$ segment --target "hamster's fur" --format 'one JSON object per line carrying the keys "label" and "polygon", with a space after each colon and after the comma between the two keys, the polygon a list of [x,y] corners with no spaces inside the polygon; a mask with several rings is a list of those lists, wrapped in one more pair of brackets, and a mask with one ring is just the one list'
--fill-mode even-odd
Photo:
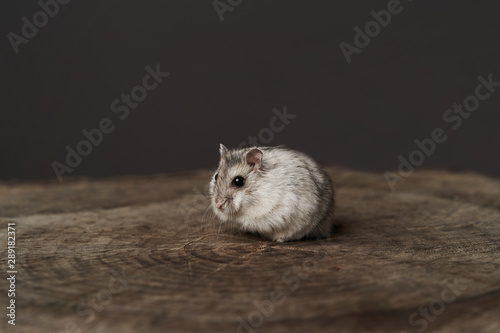
{"label": "hamster's fur", "polygon": [[333,224],[334,192],[330,178],[322,168],[310,157],[300,152],[283,147],[254,147],[235,150],[229,150],[221,143],[220,148],[220,161],[219,166],[210,183],[211,204],[214,212],[221,221],[234,221],[245,231],[257,233],[264,237],[277,242],[296,240],[304,238],[317,238],[330,236]]}

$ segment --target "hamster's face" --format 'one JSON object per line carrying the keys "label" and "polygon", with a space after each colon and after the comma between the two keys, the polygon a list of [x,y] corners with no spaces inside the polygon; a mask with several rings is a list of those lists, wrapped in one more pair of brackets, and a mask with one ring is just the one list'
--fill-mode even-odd
{"label": "hamster's face", "polygon": [[234,217],[251,204],[253,190],[258,182],[260,163],[262,157],[262,153],[256,149],[247,153],[241,150],[237,151],[228,151],[225,147],[221,145],[221,157],[218,169],[213,176],[210,185],[211,202],[213,210],[218,217],[223,221],[229,220]]}

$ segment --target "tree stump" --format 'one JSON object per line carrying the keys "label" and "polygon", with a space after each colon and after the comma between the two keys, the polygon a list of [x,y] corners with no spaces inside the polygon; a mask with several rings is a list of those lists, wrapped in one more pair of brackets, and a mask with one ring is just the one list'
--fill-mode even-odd
{"label": "tree stump", "polygon": [[[329,167],[336,190],[336,228],[330,239],[275,243],[237,230],[234,225],[220,225],[209,211],[206,187],[211,175],[208,171],[153,176],[100,179],[70,179],[63,182],[4,182],[0,184],[2,267],[7,272],[7,224],[15,222],[16,242],[16,326],[9,325],[5,316],[7,301],[3,301],[2,332],[231,332],[500,332],[500,181],[472,173],[453,173],[442,171],[418,171],[391,192],[382,175]],[[0,283],[3,296],[10,286],[4,277]]]}

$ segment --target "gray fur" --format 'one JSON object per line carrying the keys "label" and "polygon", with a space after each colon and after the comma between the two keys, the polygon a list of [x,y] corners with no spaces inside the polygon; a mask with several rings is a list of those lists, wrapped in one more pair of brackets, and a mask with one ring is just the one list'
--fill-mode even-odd
{"label": "gray fur", "polygon": [[[280,242],[301,239],[305,237],[327,237],[331,232],[333,224],[334,192],[330,178],[322,168],[310,157],[300,152],[283,147],[253,147],[236,150],[229,150],[221,145],[221,157],[218,169],[214,175],[218,174],[218,179],[212,178],[210,185],[211,201],[214,212],[223,221],[231,220],[238,223],[242,230],[258,233],[264,237]],[[246,162],[246,155],[253,149],[259,149],[263,154],[261,167],[257,171]],[[245,178],[245,185],[238,188],[230,183],[237,175]]]}

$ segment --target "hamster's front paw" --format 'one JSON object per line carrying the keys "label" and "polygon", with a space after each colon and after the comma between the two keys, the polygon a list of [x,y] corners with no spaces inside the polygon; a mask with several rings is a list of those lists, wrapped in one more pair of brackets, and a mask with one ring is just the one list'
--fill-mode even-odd
{"label": "hamster's front paw", "polygon": [[286,242],[286,238],[283,236],[279,237],[274,237],[273,240],[275,242],[281,243]]}

